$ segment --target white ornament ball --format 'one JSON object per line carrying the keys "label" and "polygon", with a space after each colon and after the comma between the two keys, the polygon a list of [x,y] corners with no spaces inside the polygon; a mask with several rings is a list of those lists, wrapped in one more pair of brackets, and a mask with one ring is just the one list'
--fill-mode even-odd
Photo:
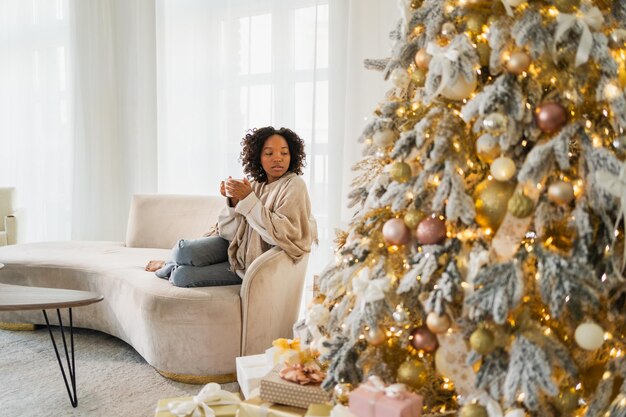
{"label": "white ornament ball", "polygon": [[501,151],[498,140],[490,135],[481,135],[476,142],[476,149],[478,156],[486,162],[490,163],[494,160],[500,155]]}
{"label": "white ornament ball", "polygon": [[468,81],[463,75],[459,75],[459,76],[454,84],[445,87],[442,91],[442,95],[446,98],[451,100],[455,100],[459,101],[470,97],[475,90],[477,85],[477,80],[475,75],[473,75],[471,80]]}
{"label": "white ornament ball", "polygon": [[435,352],[435,366],[438,373],[443,377],[450,379],[450,377],[454,375],[454,369],[457,365],[452,361],[451,361],[446,357],[447,355],[443,349],[438,349]]}
{"label": "white ornament ball", "polygon": [[548,188],[548,199],[556,204],[563,205],[568,205],[575,197],[573,185],[570,183],[563,181],[558,181],[551,184]]}
{"label": "white ornament ball", "polygon": [[588,322],[579,325],[576,329],[574,337],[577,344],[583,349],[591,351],[596,350],[601,347],[604,341],[604,330],[597,324],[593,322]]}
{"label": "white ornament ball", "polygon": [[515,164],[513,160],[507,157],[499,157],[494,160],[491,164],[490,169],[491,174],[493,178],[499,181],[507,181],[513,178],[516,172],[516,168]]}
{"label": "white ornament ball", "polygon": [[394,141],[396,137],[396,133],[390,129],[383,129],[383,130],[376,131],[372,137],[374,143],[380,147],[385,147],[391,145]]}
{"label": "white ornament ball", "polygon": [[410,77],[407,71],[403,67],[398,67],[391,72],[390,78],[392,82],[396,87],[401,88],[406,88],[410,81]]}

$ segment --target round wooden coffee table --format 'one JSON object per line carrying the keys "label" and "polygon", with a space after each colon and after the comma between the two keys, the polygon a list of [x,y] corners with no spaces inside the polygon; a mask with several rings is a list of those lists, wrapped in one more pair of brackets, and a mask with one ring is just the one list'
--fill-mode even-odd
{"label": "round wooden coffee table", "polygon": [[[32,287],[4,284],[0,284],[0,311],[31,310],[42,310],[56,355],[72,406],[77,408],[76,380],[74,354],[74,346],[72,312],[72,308],[87,305],[101,301],[103,296],[93,292],[54,288]],[[47,314],[45,309],[56,309],[70,380],[69,382],[58,350]],[[70,355],[68,348],[60,312],[60,308],[69,308]],[[0,263],[0,270],[4,265]]]}

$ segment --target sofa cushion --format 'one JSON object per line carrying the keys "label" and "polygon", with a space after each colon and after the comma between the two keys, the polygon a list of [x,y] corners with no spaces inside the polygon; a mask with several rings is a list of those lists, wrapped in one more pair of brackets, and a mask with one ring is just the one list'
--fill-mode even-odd
{"label": "sofa cushion", "polygon": [[[159,370],[181,374],[204,375],[209,368],[215,374],[226,374],[234,372],[234,357],[239,355],[241,343],[241,315],[240,286],[189,288],[179,288],[143,269],[148,260],[166,259],[170,252],[168,249],[129,248],[118,242],[81,242],[73,241],[24,244],[0,248],[0,262],[7,264],[0,272],[0,282],[10,284],[75,289],[93,291],[104,295],[103,302],[73,309],[75,326],[100,330],[120,338],[132,345],[148,362]],[[43,323],[41,311],[0,313],[0,321]]]}
{"label": "sofa cushion", "polygon": [[158,248],[171,249],[180,238],[191,239],[200,237],[216,224],[219,212],[225,205],[224,197],[208,196],[154,195],[135,195],[132,201],[129,216],[126,237],[126,246],[130,248]]}

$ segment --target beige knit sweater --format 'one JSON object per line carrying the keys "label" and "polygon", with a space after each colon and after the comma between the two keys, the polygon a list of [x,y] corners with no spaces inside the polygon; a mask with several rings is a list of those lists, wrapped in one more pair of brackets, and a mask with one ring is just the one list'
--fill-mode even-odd
{"label": "beige knit sweater", "polygon": [[222,237],[230,241],[228,252],[231,268],[241,276],[256,258],[273,246],[279,246],[295,263],[301,260],[311,249],[312,243],[317,241],[317,227],[311,212],[311,205],[305,182],[298,175],[289,172],[279,179],[269,184],[262,182],[251,182],[253,191],[234,208],[226,208],[220,215],[216,232]]}

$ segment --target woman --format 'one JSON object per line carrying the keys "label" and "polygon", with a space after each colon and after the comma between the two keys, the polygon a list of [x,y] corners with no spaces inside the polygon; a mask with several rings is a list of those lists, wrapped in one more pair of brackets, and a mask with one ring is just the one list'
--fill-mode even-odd
{"label": "woman", "polygon": [[317,240],[316,224],[311,214],[310,201],[305,183],[300,177],[305,160],[304,143],[292,129],[265,127],[248,132],[241,142],[243,147],[240,157],[245,173],[253,181],[229,179],[220,183],[220,193],[227,198],[227,205],[219,215],[217,225],[205,237],[194,240],[181,240],[174,246],[170,262],[150,261],[145,269],[151,271],[161,278],[168,278],[174,286],[185,287],[235,285],[240,284],[246,270],[257,257],[274,246],[280,247],[296,263],[310,252],[312,242]]}

